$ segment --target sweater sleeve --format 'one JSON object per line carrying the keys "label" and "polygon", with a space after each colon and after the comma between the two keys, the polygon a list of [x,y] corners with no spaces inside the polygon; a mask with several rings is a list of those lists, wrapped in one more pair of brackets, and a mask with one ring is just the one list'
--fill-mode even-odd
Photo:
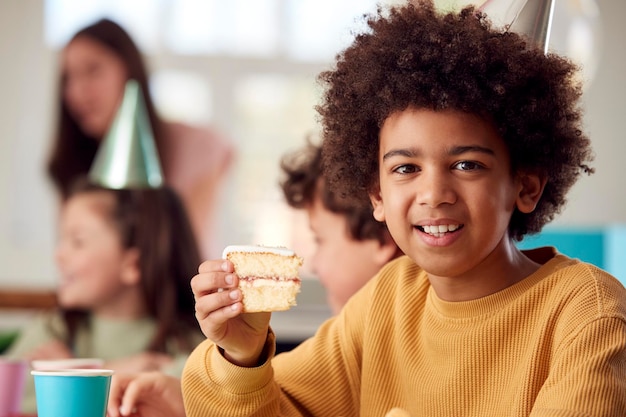
{"label": "sweater sleeve", "polygon": [[547,379],[537,397],[530,416],[534,417],[621,416],[626,415],[626,322],[620,317],[601,317],[589,323],[564,346],[557,349],[554,363]]}
{"label": "sweater sleeve", "polygon": [[[273,371],[270,360],[257,367],[248,368],[236,366],[227,361],[213,342],[206,340],[197,347],[188,358],[184,369],[181,383],[186,413],[187,417],[218,416],[278,416],[277,403],[270,400],[277,397],[276,387],[271,384],[273,376]],[[275,353],[275,338],[273,332],[269,332],[267,341],[270,357]]]}
{"label": "sweater sleeve", "polygon": [[206,340],[190,355],[183,372],[182,387],[187,417],[217,416],[294,417],[306,415],[358,416],[361,362],[361,347],[365,312],[367,308],[372,286],[368,284],[352,298],[339,316],[330,319],[322,325],[315,335],[291,351],[272,357],[275,351],[275,337],[271,331],[267,340],[271,361],[255,368],[244,368],[236,366],[227,361],[212,342]]}
{"label": "sweater sleeve", "polygon": [[564,308],[561,312],[559,331],[555,331],[553,358],[547,378],[537,396],[531,413],[532,417],[595,416],[626,416],[626,309],[623,301],[626,294],[622,285],[603,271],[580,263],[570,268],[569,276],[591,275],[593,279],[584,280],[584,284],[576,284],[576,292],[570,292],[570,298],[576,300],[567,304],[572,308]]}

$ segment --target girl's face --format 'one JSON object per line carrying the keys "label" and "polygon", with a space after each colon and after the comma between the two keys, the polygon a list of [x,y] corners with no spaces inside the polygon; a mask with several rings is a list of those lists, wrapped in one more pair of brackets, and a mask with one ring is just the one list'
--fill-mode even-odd
{"label": "girl's face", "polygon": [[396,246],[391,242],[387,245],[381,245],[376,239],[369,239],[361,241],[353,239],[349,234],[347,220],[343,215],[332,212],[325,207],[318,197],[307,209],[310,227],[316,242],[316,249],[311,261],[313,271],[325,288],[329,305],[335,314],[339,312],[348,299],[376,274],[381,267],[394,256]]}
{"label": "girl's face", "polygon": [[98,312],[109,310],[115,310],[117,302],[121,301],[127,295],[129,290],[138,280],[137,254],[135,250],[122,247],[119,233],[109,218],[109,214],[114,205],[113,197],[101,192],[90,192],[73,196],[65,204],[61,212],[60,227],[60,238],[56,252],[56,259],[61,275],[58,291],[59,303],[65,308],[83,309]]}
{"label": "girl's face", "polygon": [[391,115],[384,123],[380,133],[379,162],[379,192],[371,194],[376,219],[387,223],[389,230],[400,248],[428,273],[435,289],[437,283],[444,283],[451,298],[475,298],[492,293],[520,279],[520,255],[508,235],[508,225],[515,207],[526,213],[533,210],[542,190],[537,177],[511,175],[510,159],[506,145],[491,125],[475,116],[455,111],[436,112],[428,110],[410,109]]}
{"label": "girl's face", "polygon": [[103,137],[111,124],[122,98],[127,77],[127,70],[123,60],[110,49],[96,41],[92,40],[87,37],[78,37],[72,41],[65,47],[62,58],[63,84],[63,97],[70,113],[82,130],[88,135],[99,139]]}

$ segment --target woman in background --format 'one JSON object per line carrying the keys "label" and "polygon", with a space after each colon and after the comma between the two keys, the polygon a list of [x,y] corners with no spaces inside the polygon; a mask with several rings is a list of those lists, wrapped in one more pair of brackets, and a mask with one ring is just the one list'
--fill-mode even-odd
{"label": "woman in background", "polygon": [[158,116],[150,94],[147,71],[139,49],[125,30],[113,21],[102,19],[76,33],[62,51],[58,128],[48,163],[48,172],[62,199],[67,197],[70,185],[75,178],[89,171],[100,143],[111,125],[123,96],[126,81],[135,78],[144,94],[147,113],[150,121],[164,174],[165,182],[178,192],[184,203],[203,257],[213,254],[212,230],[220,191],[233,160],[234,150],[232,144],[213,130],[163,120]]}
{"label": "woman in background", "polygon": [[[57,293],[59,309],[41,316],[22,332],[8,352],[9,357],[36,360],[76,358],[98,358],[105,361],[104,367],[115,371],[136,372],[153,370],[179,377],[187,355],[204,338],[195,320],[193,295],[190,290],[190,279],[196,272],[200,258],[185,210],[176,193],[168,187],[154,189],[110,190],[81,180],[74,188],[69,189],[61,211],[60,238],[57,247],[56,259],[61,276]],[[34,382],[29,377],[23,405],[23,412],[33,412],[35,408]]]}

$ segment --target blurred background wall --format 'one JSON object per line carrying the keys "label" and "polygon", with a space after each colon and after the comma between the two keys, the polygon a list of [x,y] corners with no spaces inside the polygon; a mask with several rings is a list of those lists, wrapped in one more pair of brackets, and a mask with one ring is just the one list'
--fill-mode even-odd
{"label": "blurred background wall", "polygon": [[[257,243],[289,245],[307,252],[307,225],[302,216],[286,208],[277,185],[279,157],[286,151],[300,146],[308,135],[316,132],[316,117],[313,107],[320,95],[314,77],[331,63],[334,55],[351,39],[349,29],[357,26],[356,17],[373,9],[374,1],[244,0],[230,2],[181,0],[94,1],[88,2],[29,0],[1,0],[0,13],[0,286],[33,287],[54,287],[56,272],[53,260],[58,202],[43,171],[55,122],[59,48],[76,29],[105,14],[125,26],[142,47],[154,76],[151,82],[159,109],[165,116],[200,124],[213,124],[230,136],[239,149],[239,158],[223,200],[219,230],[215,231],[222,243]],[[626,2],[610,0],[557,0],[554,49],[580,48],[577,56],[585,62],[585,90],[586,126],[596,150],[596,174],[582,178],[570,194],[569,204],[553,225],[564,228],[603,228],[626,223],[626,198],[623,163],[626,152],[626,132],[621,128],[626,116],[624,100],[626,96]],[[442,2],[445,7],[457,6],[455,1]]]}

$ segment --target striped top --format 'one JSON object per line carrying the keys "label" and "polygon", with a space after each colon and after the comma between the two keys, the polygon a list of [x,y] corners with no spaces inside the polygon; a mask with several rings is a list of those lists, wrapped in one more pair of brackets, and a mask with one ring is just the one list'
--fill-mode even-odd
{"label": "striped top", "polygon": [[[315,335],[293,351],[276,356],[272,361],[256,368],[241,368],[227,362],[211,342],[201,343],[188,360],[183,375],[183,393],[188,416],[267,416],[382,417],[393,407],[405,409],[414,417],[626,416],[626,290],[614,277],[591,265],[556,254],[550,247],[525,252],[531,258],[550,258],[538,271],[509,288],[480,299],[462,302],[446,302],[436,296],[424,272],[406,256],[393,261],[351,299],[340,314],[323,324]],[[267,343],[274,343],[271,332]]]}

